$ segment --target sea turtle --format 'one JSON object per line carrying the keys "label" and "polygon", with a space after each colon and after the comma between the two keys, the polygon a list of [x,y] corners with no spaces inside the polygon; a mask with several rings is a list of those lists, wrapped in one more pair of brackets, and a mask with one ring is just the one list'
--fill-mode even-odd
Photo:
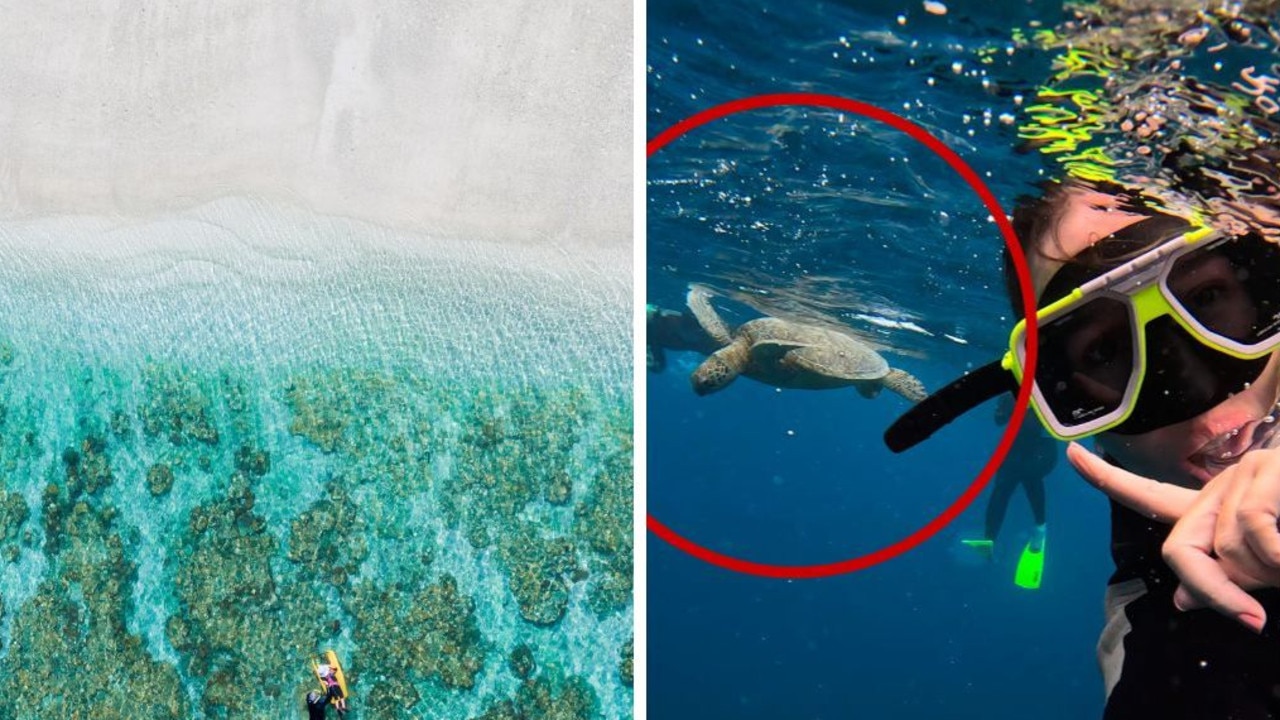
{"label": "sea turtle", "polygon": [[731,331],[712,307],[706,290],[694,285],[688,293],[688,306],[701,325],[721,347],[707,358],[692,374],[691,380],[696,394],[704,395],[723,389],[740,374],[774,386],[803,389],[824,389],[853,386],[865,397],[875,397],[883,386],[916,403],[927,396],[926,388],[918,379],[902,370],[894,369],[873,349],[852,335],[816,325],[770,317],[756,318]]}

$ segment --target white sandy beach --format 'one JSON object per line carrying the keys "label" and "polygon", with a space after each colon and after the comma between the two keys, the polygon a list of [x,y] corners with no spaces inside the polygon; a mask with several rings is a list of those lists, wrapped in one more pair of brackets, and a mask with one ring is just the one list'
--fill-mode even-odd
{"label": "white sandy beach", "polygon": [[315,210],[443,236],[515,242],[555,240],[561,244],[631,246],[632,6],[624,2],[471,3],[460,0],[421,2],[260,3],[249,0],[176,5],[147,0],[86,4],[0,4],[0,219],[74,214],[139,216],[177,210],[229,195],[276,199]]}

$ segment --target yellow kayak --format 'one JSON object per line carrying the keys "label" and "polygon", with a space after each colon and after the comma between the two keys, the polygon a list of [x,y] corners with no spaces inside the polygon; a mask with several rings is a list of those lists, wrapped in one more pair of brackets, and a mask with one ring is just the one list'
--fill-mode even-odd
{"label": "yellow kayak", "polygon": [[[335,679],[342,692],[343,698],[349,698],[350,696],[344,672],[335,651],[329,650],[324,651],[325,664],[331,668]],[[327,687],[324,676],[321,673],[321,663],[314,659],[312,661],[314,671],[317,677],[320,681],[323,687]]]}

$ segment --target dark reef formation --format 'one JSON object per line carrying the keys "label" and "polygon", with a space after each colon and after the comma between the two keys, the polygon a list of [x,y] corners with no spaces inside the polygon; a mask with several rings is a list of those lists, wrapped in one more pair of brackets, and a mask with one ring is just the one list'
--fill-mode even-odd
{"label": "dark reef formation", "polygon": [[[236,373],[150,363],[133,377],[101,370],[72,372],[76,408],[46,405],[38,388],[15,388],[11,372],[24,358],[0,342],[0,558],[32,574],[31,588],[6,594],[1,605],[0,690],[17,718],[272,718],[302,714],[301,697],[316,683],[309,664],[326,647],[340,652],[353,695],[352,719],[413,716],[444,701],[479,718],[601,718],[606,698],[629,714],[630,646],[613,639],[621,665],[590,678],[561,671],[570,663],[555,655],[573,612],[590,624],[627,616],[631,606],[631,410],[586,389],[439,385],[413,373],[331,370],[297,374],[271,388],[253,388]],[[51,435],[53,427],[74,428],[74,437]]]}

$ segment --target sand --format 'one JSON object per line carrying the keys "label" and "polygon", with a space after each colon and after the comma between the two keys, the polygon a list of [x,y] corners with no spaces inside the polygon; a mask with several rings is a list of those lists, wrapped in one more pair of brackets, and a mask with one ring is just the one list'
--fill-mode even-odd
{"label": "sand", "polygon": [[78,214],[139,217],[169,213],[227,196],[264,198],[404,229],[468,239],[630,247],[632,167],[632,6],[624,2],[472,3],[464,0],[314,3],[268,3],[246,0],[176,5],[147,0],[88,4],[6,3],[0,11],[0,220]]}

